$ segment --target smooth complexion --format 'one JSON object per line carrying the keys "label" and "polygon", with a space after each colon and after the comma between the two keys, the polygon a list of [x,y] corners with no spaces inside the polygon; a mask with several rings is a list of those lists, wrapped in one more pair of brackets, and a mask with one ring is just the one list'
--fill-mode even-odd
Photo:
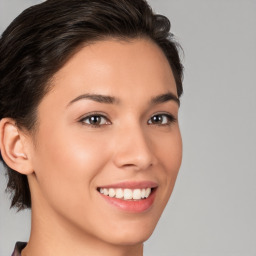
{"label": "smooth complexion", "polygon": [[[178,121],[178,111],[179,107],[175,82],[169,63],[163,53],[156,44],[146,39],[138,39],[131,41],[121,41],[109,39],[92,44],[81,49],[55,74],[52,80],[53,88],[42,100],[38,108],[38,130],[34,136],[24,136],[22,143],[30,168],[27,172],[32,196],[32,227],[30,240],[27,246],[22,252],[22,256],[29,255],[46,256],[57,255],[68,256],[73,255],[80,256],[89,255],[102,256],[143,255],[143,243],[152,233],[172,192],[181,162],[182,154],[182,145]],[[148,205],[134,210],[128,203],[121,199],[125,207],[118,205],[99,192],[100,188],[140,188],[148,186],[154,187],[154,197]]]}

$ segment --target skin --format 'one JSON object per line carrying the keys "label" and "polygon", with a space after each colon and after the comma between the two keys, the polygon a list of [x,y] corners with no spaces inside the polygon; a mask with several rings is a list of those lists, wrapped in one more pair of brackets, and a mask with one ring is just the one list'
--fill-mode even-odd
{"label": "skin", "polygon": [[[7,145],[4,156],[7,162],[18,171],[27,174],[32,196],[32,226],[30,239],[27,246],[22,252],[22,256],[29,255],[68,255],[123,256],[130,255],[141,256],[143,252],[143,242],[150,237],[167,203],[173,189],[182,158],[182,144],[178,121],[178,112],[179,106],[175,100],[170,99],[164,102],[152,103],[152,98],[169,93],[177,97],[175,81],[169,64],[163,53],[155,43],[145,39],[126,41],[109,40],[97,42],[78,51],[53,77],[53,88],[43,99],[38,107],[38,129],[33,136],[16,129],[13,121],[6,119],[1,123],[2,149]],[[152,181],[158,184],[153,205],[147,211],[139,213],[129,213],[107,203],[97,191],[97,187],[127,181]],[[73,100],[84,94],[98,94],[116,97],[113,103],[102,103],[86,98]],[[93,126],[87,116],[96,113],[105,116],[97,126]],[[162,121],[152,124],[152,116],[161,114]],[[173,116],[177,121],[169,120],[165,114]],[[8,155],[13,157],[12,161],[8,160]]]}

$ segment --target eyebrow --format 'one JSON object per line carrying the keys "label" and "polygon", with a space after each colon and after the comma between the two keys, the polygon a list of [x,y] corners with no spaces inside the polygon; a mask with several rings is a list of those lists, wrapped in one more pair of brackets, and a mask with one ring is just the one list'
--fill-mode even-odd
{"label": "eyebrow", "polygon": [[[73,104],[73,103],[83,99],[87,99],[92,100],[96,102],[108,104],[117,104],[121,101],[115,97],[106,95],[96,94],[92,94],[86,93],[88,94],[83,94],[77,97],[70,102],[69,102],[67,106]],[[164,103],[170,101],[175,101],[180,107],[180,101],[178,97],[174,94],[170,92],[168,93],[162,94],[152,98],[150,102],[151,105],[154,105]]]}
{"label": "eyebrow", "polygon": [[175,101],[178,105],[179,107],[180,105],[180,101],[178,97],[174,94],[170,92],[168,93],[162,94],[152,98],[151,100],[151,104],[159,104],[164,103],[168,101]]}
{"label": "eyebrow", "polygon": [[88,94],[83,94],[77,97],[71,101],[68,105],[68,106],[75,102],[83,99],[87,99],[95,101],[100,103],[111,104],[116,104],[120,101],[118,99],[112,96],[109,96],[97,94],[90,94],[86,93]]}

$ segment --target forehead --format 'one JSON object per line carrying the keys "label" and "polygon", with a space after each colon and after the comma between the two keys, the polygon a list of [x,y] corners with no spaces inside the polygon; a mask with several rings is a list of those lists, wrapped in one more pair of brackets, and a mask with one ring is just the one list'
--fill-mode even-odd
{"label": "forehead", "polygon": [[161,49],[155,43],[148,39],[139,39],[127,41],[116,40],[112,39],[98,42],[86,46],[80,49],[54,76],[52,80],[53,87],[52,94],[64,94],[74,97],[82,93],[93,93],[117,95],[118,98],[133,92],[139,97],[151,93],[150,97],[169,91],[177,96],[175,81],[168,61]]}

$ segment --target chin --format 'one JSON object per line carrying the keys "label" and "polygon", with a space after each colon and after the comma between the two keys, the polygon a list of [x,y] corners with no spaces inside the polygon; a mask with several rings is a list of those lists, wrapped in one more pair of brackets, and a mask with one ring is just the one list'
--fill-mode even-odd
{"label": "chin", "polygon": [[151,235],[153,231],[153,230],[150,232],[142,230],[137,230],[134,232],[126,232],[126,234],[117,234],[114,236],[112,237],[115,239],[111,239],[110,243],[117,245],[124,246],[132,246],[144,243],[147,239],[148,240]]}
{"label": "chin", "polygon": [[116,228],[117,229],[112,229],[112,232],[108,232],[106,239],[110,242],[109,243],[118,245],[129,246],[143,243],[144,242],[149,239],[149,238],[152,234],[154,230],[156,225],[152,225],[153,221],[151,221],[151,223],[146,225],[146,224],[141,223],[135,224],[136,223],[128,224],[126,228],[125,226]]}

